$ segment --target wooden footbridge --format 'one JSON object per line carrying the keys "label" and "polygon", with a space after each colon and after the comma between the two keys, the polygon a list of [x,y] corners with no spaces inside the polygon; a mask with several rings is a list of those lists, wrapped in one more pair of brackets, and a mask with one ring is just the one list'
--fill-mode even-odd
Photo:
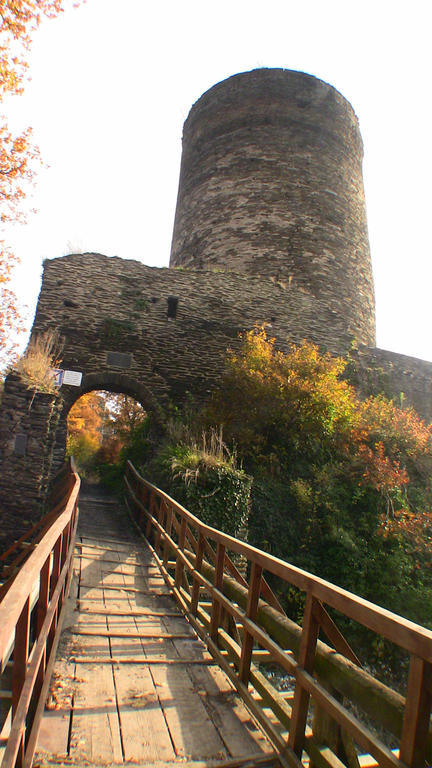
{"label": "wooden footbridge", "polygon": [[[41,766],[148,766],[152,768],[243,768],[279,766],[322,768],[423,768],[432,764],[432,731],[430,725],[432,690],[432,633],[335,586],[207,526],[146,480],[129,464],[126,477],[125,506],[105,497],[82,495],[78,522],[79,477],[68,464],[58,477],[47,516],[3,556],[3,584],[0,588],[0,757],[2,768]],[[407,679],[404,695],[383,684],[363,667],[335,624],[341,615],[401,648],[401,669],[406,658]],[[305,595],[302,627],[286,616],[275,595],[289,588]]]}

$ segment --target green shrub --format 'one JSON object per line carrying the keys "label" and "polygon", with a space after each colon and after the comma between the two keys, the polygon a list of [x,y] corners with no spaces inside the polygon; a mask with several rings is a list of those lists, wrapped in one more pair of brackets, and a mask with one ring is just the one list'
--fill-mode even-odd
{"label": "green shrub", "polygon": [[201,469],[196,479],[188,482],[179,477],[173,478],[170,491],[172,495],[190,511],[205,523],[230,535],[237,536],[247,524],[252,479],[242,471],[224,465]]}
{"label": "green shrub", "polygon": [[237,468],[235,456],[228,451],[222,440],[222,435],[212,430],[208,434],[203,433],[200,441],[195,440],[188,430],[177,432],[176,437],[180,442],[167,442],[152,465],[153,476],[163,485],[169,494],[205,523],[234,536],[238,535],[246,525],[248,517],[252,479],[242,470]]}

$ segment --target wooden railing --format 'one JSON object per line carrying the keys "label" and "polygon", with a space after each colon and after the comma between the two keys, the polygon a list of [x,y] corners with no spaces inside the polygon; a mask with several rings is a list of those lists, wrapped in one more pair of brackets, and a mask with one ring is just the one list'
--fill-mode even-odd
{"label": "wooden railing", "polygon": [[43,520],[22,539],[26,541],[30,538],[31,546],[25,549],[25,559],[21,556],[21,539],[17,543],[18,556],[9,566],[9,579],[4,583],[0,603],[0,673],[1,717],[0,730],[11,726],[0,768],[31,768],[40,721],[47,693],[59,637],[62,613],[72,574],[72,558],[78,511],[77,502],[80,480],[69,460],[58,477],[50,498],[51,508]]}
{"label": "wooden railing", "polygon": [[[378,765],[387,768],[423,768],[432,764],[432,733],[430,726],[432,687],[432,632],[317,577],[204,524],[170,497],[146,481],[129,462],[125,478],[126,501],[136,523],[151,543],[163,575],[185,614],[277,749],[282,765],[300,767],[302,758],[308,756],[310,768],[364,768]],[[326,609],[334,615],[341,615],[399,647],[409,658],[409,672],[405,696],[393,690],[363,668]],[[282,614],[264,577],[265,573],[280,584],[280,591],[295,587],[305,595],[302,627]],[[291,688],[284,691],[270,681],[282,675]],[[232,561],[247,561],[247,581]],[[263,664],[272,664],[265,669],[281,674],[271,676],[261,671]],[[319,640],[324,634],[329,643]]]}
{"label": "wooden railing", "polygon": [[22,565],[48,530],[53,521],[63,509],[68,499],[75,481],[75,476],[72,466],[72,459],[68,459],[53,479],[51,492],[48,497],[46,505],[49,511],[18,539],[12,542],[8,548],[0,554],[0,601],[9,588]]}

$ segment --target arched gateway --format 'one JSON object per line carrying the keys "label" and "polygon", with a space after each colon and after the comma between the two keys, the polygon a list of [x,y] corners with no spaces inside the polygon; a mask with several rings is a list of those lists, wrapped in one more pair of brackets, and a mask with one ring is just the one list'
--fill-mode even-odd
{"label": "arched gateway", "polygon": [[30,393],[14,373],[7,378],[0,414],[0,449],[1,453],[0,502],[5,522],[28,521],[39,515],[50,477],[64,459],[67,411],[80,395],[96,388],[129,394],[161,418],[168,402],[181,403],[187,392],[204,399],[220,376],[227,348],[238,344],[238,333],[257,324],[268,323],[281,348],[307,338],[336,354],[350,351],[356,358],[360,378],[379,389],[385,379],[387,392],[402,393],[427,417],[431,417],[432,364],[376,349],[373,288],[362,180],[362,144],[356,117],[350,105],[335,89],[310,75],[282,70],[257,70],[230,78],[206,92],[192,109],[184,128],[182,164],[170,268],[151,268],[140,263],[91,253],[67,256],[45,262],[42,286],[31,336],[56,328],[64,340],[62,368],[82,373],[81,387],[63,384],[57,396]]}

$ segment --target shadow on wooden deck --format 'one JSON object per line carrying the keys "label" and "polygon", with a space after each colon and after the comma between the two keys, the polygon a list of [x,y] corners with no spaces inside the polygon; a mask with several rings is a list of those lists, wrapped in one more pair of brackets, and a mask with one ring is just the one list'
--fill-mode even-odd
{"label": "shadow on wooden deck", "polygon": [[279,765],[271,747],[238,697],[227,677],[217,666],[171,597],[149,549],[139,537],[126,514],[117,502],[87,488],[80,501],[80,517],[74,566],[74,578],[48,702],[40,733],[35,765],[116,765],[132,763],[159,768],[176,765],[202,767],[273,766]]}

